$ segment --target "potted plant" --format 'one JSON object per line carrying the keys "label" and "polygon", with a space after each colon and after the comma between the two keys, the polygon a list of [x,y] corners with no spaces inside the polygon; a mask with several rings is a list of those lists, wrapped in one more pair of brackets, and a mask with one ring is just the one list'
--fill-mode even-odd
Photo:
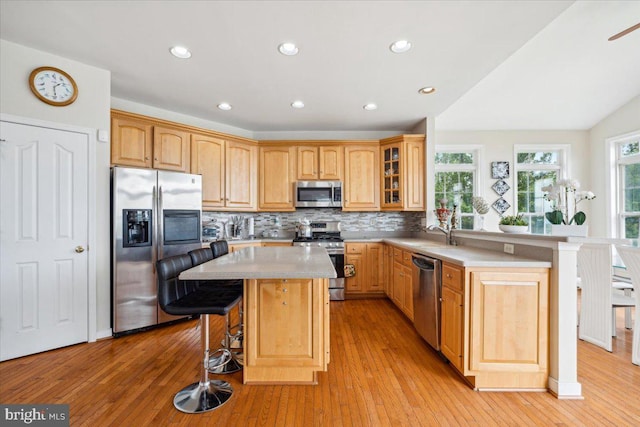
{"label": "potted plant", "polygon": [[577,205],[583,200],[591,200],[596,197],[592,191],[577,191],[581,184],[576,180],[570,179],[558,180],[555,184],[541,188],[547,193],[544,198],[553,203],[553,211],[544,213],[546,218],[551,224],[551,235],[572,236],[586,236],[588,231],[587,227],[583,225],[586,220],[586,214],[581,211],[577,211]]}
{"label": "potted plant", "polygon": [[499,224],[500,230],[506,233],[528,233],[528,221],[522,217],[522,213],[517,215],[509,216],[505,216],[501,217]]}

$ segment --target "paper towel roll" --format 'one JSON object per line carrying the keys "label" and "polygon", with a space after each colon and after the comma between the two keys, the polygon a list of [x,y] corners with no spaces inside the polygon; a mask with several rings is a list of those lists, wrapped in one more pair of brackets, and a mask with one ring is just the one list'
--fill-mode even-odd
{"label": "paper towel roll", "polygon": [[249,217],[247,220],[247,235],[250,236],[255,236],[254,223],[254,219],[253,217]]}

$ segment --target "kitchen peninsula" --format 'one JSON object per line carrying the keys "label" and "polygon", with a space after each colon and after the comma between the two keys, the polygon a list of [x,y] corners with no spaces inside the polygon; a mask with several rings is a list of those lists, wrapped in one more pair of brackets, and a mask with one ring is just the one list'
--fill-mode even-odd
{"label": "kitchen peninsula", "polygon": [[317,247],[248,247],[184,271],[180,276],[180,280],[211,280],[244,279],[244,359],[243,382],[247,384],[264,383],[317,384],[317,371],[326,371],[330,356],[329,335],[329,305],[328,278],[336,278],[336,272],[325,249]]}

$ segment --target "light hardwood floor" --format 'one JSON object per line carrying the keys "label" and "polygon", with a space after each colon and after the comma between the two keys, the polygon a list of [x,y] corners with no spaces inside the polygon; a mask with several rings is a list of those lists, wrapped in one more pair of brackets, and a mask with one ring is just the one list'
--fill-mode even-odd
{"label": "light hardwood floor", "polygon": [[[353,300],[331,303],[331,361],[328,372],[319,374],[319,384],[315,386],[244,386],[241,372],[224,377],[234,386],[235,394],[227,404],[212,412],[195,415],[183,414],[173,408],[172,399],[178,390],[197,379],[200,359],[200,336],[194,320],[120,338],[79,345],[0,363],[0,403],[70,403],[71,426],[182,426],[204,425],[213,426],[439,426],[535,425],[540,426],[640,426],[640,368],[630,363],[631,332],[624,329],[621,315],[613,353],[580,341],[578,348],[579,365],[578,378],[583,387],[585,400],[558,400],[549,393],[511,393],[477,392],[471,390],[433,350],[421,340],[405,317],[388,300]],[[214,316],[212,331],[221,331],[222,321]]]}

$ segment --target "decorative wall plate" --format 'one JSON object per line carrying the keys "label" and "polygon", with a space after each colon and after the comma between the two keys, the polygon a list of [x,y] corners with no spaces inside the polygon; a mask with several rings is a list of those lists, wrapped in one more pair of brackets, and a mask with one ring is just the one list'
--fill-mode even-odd
{"label": "decorative wall plate", "polygon": [[502,198],[500,198],[493,203],[492,207],[501,215],[505,212],[510,208],[510,204],[505,200]]}
{"label": "decorative wall plate", "polygon": [[492,187],[492,188],[499,196],[503,196],[510,188],[506,181],[502,180],[498,180]]}
{"label": "decorative wall plate", "polygon": [[503,179],[509,177],[509,161],[500,161],[498,162],[492,162],[491,165],[492,179]]}

